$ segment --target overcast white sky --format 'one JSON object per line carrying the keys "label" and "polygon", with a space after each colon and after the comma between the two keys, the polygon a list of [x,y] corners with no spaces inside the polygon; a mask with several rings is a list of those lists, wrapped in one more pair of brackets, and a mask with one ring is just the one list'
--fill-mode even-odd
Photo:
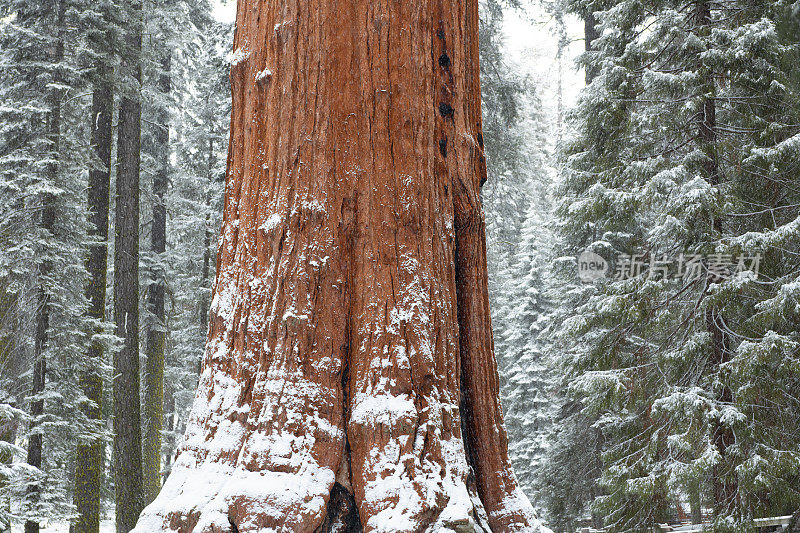
{"label": "overcast white sky", "polygon": [[[524,11],[512,10],[506,13],[505,20],[506,45],[508,52],[507,59],[532,76],[536,81],[547,114],[554,119],[557,111],[557,92],[558,68],[556,59],[557,43],[556,28],[551,16],[537,2]],[[564,104],[568,107],[575,102],[578,92],[583,86],[583,74],[574,68],[575,58],[583,51],[583,25],[576,17],[567,20],[567,33],[571,44],[565,54],[562,67]],[[213,0],[215,16],[220,20],[232,22],[235,18],[236,0]]]}
{"label": "overcast white sky", "polygon": [[[557,107],[557,84],[558,78],[557,45],[558,41],[555,24],[552,18],[541,6],[536,5],[529,7],[526,11],[510,10],[505,14],[504,25],[509,60],[518,65],[536,80],[544,106],[554,115]],[[567,38],[570,44],[564,54],[562,65],[564,105],[568,107],[574,103],[580,90],[584,85],[584,73],[575,69],[575,60],[583,51],[583,23],[576,17],[569,17],[566,21]]]}

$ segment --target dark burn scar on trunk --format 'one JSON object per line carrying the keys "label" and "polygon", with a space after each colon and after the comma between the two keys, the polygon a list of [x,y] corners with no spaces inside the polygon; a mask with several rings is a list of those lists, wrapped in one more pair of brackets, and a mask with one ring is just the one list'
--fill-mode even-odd
{"label": "dark burn scar on trunk", "polygon": [[442,156],[446,158],[447,156],[447,138],[442,138],[444,139],[439,140],[439,149]]}
{"label": "dark burn scar on trunk", "polygon": [[441,116],[446,118],[453,117],[454,113],[453,107],[448,103],[442,102],[444,103],[440,103],[438,108]]}

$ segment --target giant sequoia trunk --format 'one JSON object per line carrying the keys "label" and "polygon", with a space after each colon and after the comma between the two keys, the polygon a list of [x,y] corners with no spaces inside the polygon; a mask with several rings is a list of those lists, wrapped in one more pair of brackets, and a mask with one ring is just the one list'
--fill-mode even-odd
{"label": "giant sequoia trunk", "polygon": [[373,531],[536,531],[538,524],[509,467],[488,307],[484,220],[478,192],[485,175],[477,50],[477,1],[425,0],[414,2],[377,2],[373,0],[240,0],[232,71],[233,115],[223,226],[205,362],[185,441],[163,491],[140,519],[136,532]]}

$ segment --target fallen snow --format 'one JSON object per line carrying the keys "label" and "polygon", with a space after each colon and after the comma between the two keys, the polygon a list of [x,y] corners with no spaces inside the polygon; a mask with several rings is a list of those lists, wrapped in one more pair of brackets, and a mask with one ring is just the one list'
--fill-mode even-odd
{"label": "fallen snow", "polygon": [[[40,533],[67,533],[69,530],[69,523],[65,522],[51,522],[47,523],[42,523],[41,526]],[[100,533],[116,533],[115,521],[112,519],[101,520],[100,527]],[[11,533],[23,533],[24,529],[24,524],[22,523],[12,525]]]}

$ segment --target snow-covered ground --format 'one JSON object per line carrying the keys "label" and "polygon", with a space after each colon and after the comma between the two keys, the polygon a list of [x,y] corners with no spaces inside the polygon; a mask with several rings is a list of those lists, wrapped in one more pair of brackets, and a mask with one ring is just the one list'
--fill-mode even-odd
{"label": "snow-covered ground", "polygon": [[[43,524],[40,533],[69,533],[69,524],[66,522],[53,522],[48,524]],[[113,519],[102,520],[100,526],[100,533],[116,533],[115,524]],[[24,528],[24,524],[20,523],[12,525],[12,533],[23,533]]]}

